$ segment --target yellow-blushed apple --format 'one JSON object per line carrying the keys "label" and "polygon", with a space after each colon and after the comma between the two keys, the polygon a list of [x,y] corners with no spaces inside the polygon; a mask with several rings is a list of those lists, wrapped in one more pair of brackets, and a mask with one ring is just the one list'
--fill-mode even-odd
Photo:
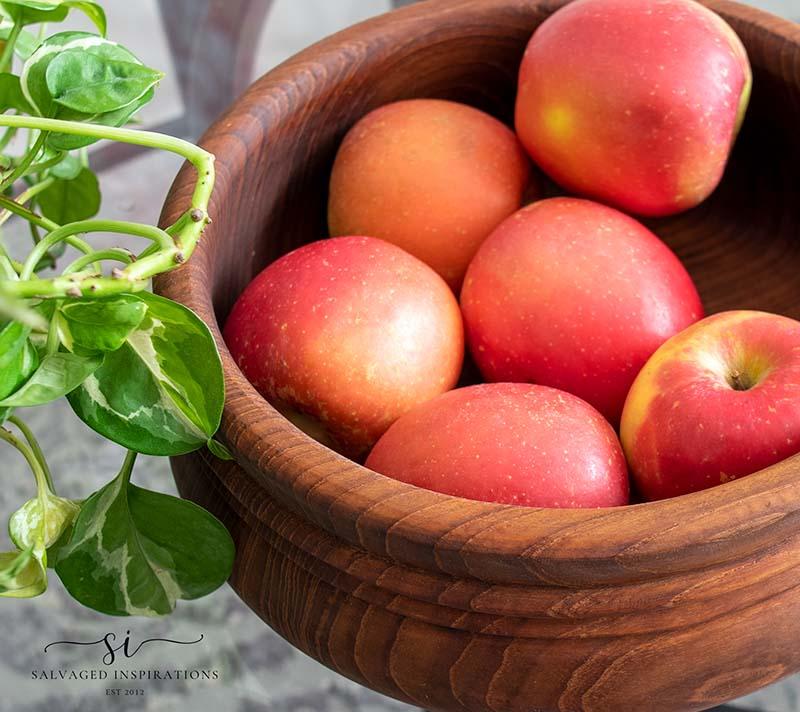
{"label": "yellow-blushed apple", "polygon": [[470,351],[486,380],[537,383],[559,388],[583,398],[605,415],[614,426],[618,425],[627,392],[640,368],[664,341],[704,315],[696,287],[675,254],[647,228],[617,210],[584,199],[554,198],[529,205],[508,218],[485,240],[469,267],[460,298]]}
{"label": "yellow-blushed apple", "polygon": [[347,133],[338,151],[331,174],[328,216],[331,235],[363,234],[377,237],[396,244],[433,267],[457,293],[470,259],[491,230],[519,207],[530,178],[530,162],[513,131],[493,117],[473,107],[456,102],[432,99],[418,99],[393,102],[368,113]]}
{"label": "yellow-blushed apple", "polygon": [[227,346],[243,373],[267,399],[307,433],[354,458],[361,457],[396,419],[415,406],[452,388],[459,377],[464,351],[463,327],[458,305],[449,287],[431,268],[396,246],[371,237],[350,236],[314,242],[297,249],[266,267],[246,288],[236,302],[223,330]]}
{"label": "yellow-blushed apple", "polygon": [[471,386],[451,391],[415,408],[395,422],[376,444],[366,461],[367,467],[398,480],[434,491],[476,500],[539,507],[601,507],[628,504],[629,484],[625,460],[615,432],[597,411],[577,397],[552,388],[527,384],[497,383]]}
{"label": "yellow-blushed apple", "polygon": [[752,76],[745,48],[731,27],[718,15],[693,0],[574,0],[558,10],[537,28],[526,50],[520,70],[515,123],[521,141],[538,165],[566,189],[640,215],[657,216],[679,212],[701,203],[718,184],[748,105]]}
{"label": "yellow-blushed apple", "polygon": [[755,311],[731,311],[712,315],[672,337],[654,353],[635,380],[625,404],[620,433],[636,487],[646,499],[655,500],[701,490],[753,473],[800,451],[800,322],[783,316]]}

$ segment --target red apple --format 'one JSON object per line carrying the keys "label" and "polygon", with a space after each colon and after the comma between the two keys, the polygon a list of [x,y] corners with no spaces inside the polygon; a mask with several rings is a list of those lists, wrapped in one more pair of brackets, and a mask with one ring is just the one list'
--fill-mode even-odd
{"label": "red apple", "polygon": [[481,242],[500,222],[520,207],[529,178],[530,163],[514,133],[498,120],[470,106],[444,100],[420,99],[391,103],[369,113],[348,132],[336,156],[330,181],[329,226],[332,235],[362,234],[375,236],[396,244],[433,267],[457,292],[468,264]]}
{"label": "red apple", "polygon": [[703,316],[702,304],[691,279],[675,255],[655,235],[633,219],[609,207],[581,199],[554,198],[529,205],[502,223],[482,245],[469,267],[462,292],[461,303],[471,352],[486,381],[532,382],[559,388],[583,398],[606,416],[613,425],[618,424],[626,395],[634,378],[651,354],[668,338]]}
{"label": "red apple", "polygon": [[428,266],[394,245],[369,237],[344,237],[312,243],[289,253],[264,269],[240,295],[225,325],[224,336],[233,357],[245,375],[263,395],[307,432],[353,457],[363,455],[396,419],[414,407],[452,388],[458,379],[463,357],[463,328],[457,303],[446,283]]}
{"label": "red apple", "polygon": [[755,472],[800,451],[800,322],[781,316],[755,311],[731,311],[710,316],[670,339],[652,356],[634,382],[624,408],[621,427],[622,440],[637,487],[645,499],[660,499],[703,489]]}
{"label": "red apple", "polygon": [[417,407],[394,423],[377,443],[366,461],[367,467],[400,481],[447,494],[483,501],[541,507],[597,507],[621,505],[628,502],[629,489],[626,465],[619,442],[613,430],[597,411],[577,397],[548,387],[524,384],[501,383],[476,385],[451,391]]}
{"label": "red apple", "polygon": [[693,0],[574,0],[542,23],[531,38],[521,65],[516,111],[516,130],[523,144],[540,167],[567,189],[642,215],[668,215],[702,203],[718,184],[749,101],[752,75],[745,49],[734,31],[717,15]]}

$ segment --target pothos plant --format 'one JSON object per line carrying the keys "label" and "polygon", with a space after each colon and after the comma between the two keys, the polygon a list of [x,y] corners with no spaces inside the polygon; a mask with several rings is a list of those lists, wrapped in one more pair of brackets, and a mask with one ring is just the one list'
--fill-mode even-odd
{"label": "pothos plant", "polygon": [[[148,292],[150,279],[188,260],[210,219],[207,210],[214,179],[214,156],[178,138],[124,127],[152,97],[162,74],[146,66],[126,48],[106,38],[106,18],[101,5],[90,0],[0,0],[0,225],[14,215],[27,222],[33,243],[24,261],[16,261],[0,239],[0,440],[21,453],[33,474],[37,494],[12,513],[7,527],[16,550],[0,554],[0,597],[32,597],[46,591],[48,568],[53,568],[73,597],[86,606],[111,615],[162,615],[172,611],[178,599],[196,599],[218,588],[231,573],[233,543],[222,523],[191,502],[135,486],[130,480],[137,453],[172,457],[207,446],[219,457],[228,457],[224,447],[212,439],[221,419],[224,389],[220,358],[208,327],[186,307]],[[102,138],[173,152],[187,159],[198,171],[194,194],[182,215],[169,227],[94,218],[100,207],[98,181],[88,164],[86,147]],[[98,433],[128,450],[120,470],[108,484],[80,501],[59,496],[43,451],[17,409],[44,405],[65,396],[77,416]],[[89,238],[99,232],[131,235],[146,241],[138,253],[123,248],[93,249]],[[49,33],[52,23],[63,21],[72,10],[84,13],[98,31]]]}

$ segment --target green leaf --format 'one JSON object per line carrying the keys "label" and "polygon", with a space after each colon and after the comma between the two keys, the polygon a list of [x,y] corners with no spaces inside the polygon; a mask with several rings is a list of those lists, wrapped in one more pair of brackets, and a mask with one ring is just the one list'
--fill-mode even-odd
{"label": "green leaf", "polygon": [[214,438],[210,438],[207,443],[207,447],[212,454],[219,459],[226,461],[231,461],[235,459],[226,446]]}
{"label": "green leaf", "polygon": [[191,502],[136,487],[128,482],[130,472],[124,466],[118,477],[86,500],[76,520],[70,542],[59,552],[55,569],[70,594],[85,606],[110,615],[134,615],[155,616],[171,613],[178,599],[198,599],[217,589],[229,577],[233,564],[234,546],[228,531],[214,516]]}
{"label": "green leaf", "polygon": [[[0,400],[5,398],[19,389],[28,379],[38,366],[38,354],[28,338],[31,329],[17,322],[10,322],[0,329]],[[0,416],[0,423],[4,420],[6,413]]]}
{"label": "green leaf", "polygon": [[47,66],[60,52],[68,48],[85,48],[106,41],[97,35],[85,32],[67,31],[54,34],[43,41],[23,65],[20,75],[20,80],[22,91],[36,114],[48,117],[54,117],[58,107],[52,99],[47,88],[46,77]]}
{"label": "green leaf", "polygon": [[[122,46],[90,33],[69,31],[58,33],[46,39],[24,64],[20,78],[22,92],[31,104],[36,114],[48,117],[114,127],[122,126],[129,121],[138,110],[152,99],[154,92],[152,88],[131,103],[114,111],[99,113],[77,111],[60,105],[54,101],[47,86],[47,68],[59,53],[66,50],[74,49],[123,62],[142,64],[136,57]],[[97,141],[97,138],[50,133],[47,138],[47,145],[56,150],[68,151],[87,146]]]}
{"label": "green leaf", "polygon": [[104,113],[123,108],[143,95],[163,77],[163,73],[148,68],[139,63],[118,60],[75,49],[63,51],[50,62],[46,70],[46,80],[48,91],[57,103],[68,108],[85,113]]}
{"label": "green leaf", "polygon": [[59,332],[63,344],[71,351],[76,346],[89,351],[114,351],[122,346],[128,337],[141,323],[147,310],[147,305],[140,299],[131,295],[121,295],[103,299],[85,299],[65,300],[60,309]]}
{"label": "green leaf", "polygon": [[106,14],[100,5],[92,0],[5,0],[0,4],[14,21],[22,20],[23,24],[30,24],[60,22],[66,19],[68,12],[73,8],[82,11],[93,23],[103,36],[106,32]]}
{"label": "green leaf", "polygon": [[[6,0],[0,4],[10,13],[14,11],[14,8],[21,8],[32,9],[37,11],[50,12],[58,8],[60,4],[60,0]],[[13,6],[10,10],[8,6]]]}
{"label": "green leaf", "polygon": [[103,358],[100,354],[79,355],[70,353],[56,353],[45,356],[38,367],[24,385],[12,394],[0,401],[0,407],[22,407],[39,405],[50,402],[73,391],[102,364]]}
{"label": "green leaf", "polygon": [[97,178],[89,168],[82,168],[74,179],[57,179],[37,196],[36,200],[43,215],[59,224],[65,224],[90,218],[98,213],[101,202],[101,195]]}
{"label": "green leaf", "polygon": [[0,553],[0,596],[20,598],[34,597],[44,592],[47,588],[46,555],[43,549],[36,550],[32,547],[24,551],[16,552]]}
{"label": "green leaf", "polygon": [[7,73],[0,73],[0,113],[4,113],[9,109],[14,109],[21,113],[32,114],[33,110],[21,90],[19,78],[15,75]]}
{"label": "green leaf", "polygon": [[119,349],[107,354],[103,363],[68,399],[77,415],[100,434],[132,450],[153,455],[177,455],[192,451],[204,445],[219,427],[224,401],[224,383],[219,355],[213,338],[207,326],[189,308],[152,294],[144,293],[136,296],[147,305],[148,310],[142,322]]}
{"label": "green leaf", "polygon": [[0,5],[10,18],[15,22],[20,22],[24,25],[43,23],[61,22],[65,20],[69,12],[68,8],[48,3],[41,3],[34,0],[4,0]]}
{"label": "green leaf", "polygon": [[101,35],[105,36],[107,32],[107,21],[104,9],[99,3],[92,0],[62,0],[61,5],[71,9],[76,9],[82,12],[89,18],[98,30]]}
{"label": "green leaf", "polygon": [[40,540],[47,549],[53,546],[72,525],[80,510],[80,502],[59,497],[46,490],[41,493],[42,497],[37,496],[29,500],[12,515],[9,521],[9,536],[16,547],[21,550],[35,547]]}
{"label": "green leaf", "polygon": [[[78,157],[69,153],[64,153],[62,160],[48,169],[49,175],[56,178],[67,180],[75,179],[81,172],[84,167]],[[66,244],[62,242],[57,245],[63,245]]]}
{"label": "green leaf", "polygon": [[92,121],[102,114],[91,110],[77,110],[59,105],[53,97],[49,89],[47,79],[48,68],[62,53],[72,50],[80,52],[85,56],[91,55],[97,59],[131,63],[141,65],[137,57],[122,46],[95,34],[83,32],[68,31],[55,34],[43,41],[23,66],[20,77],[22,91],[37,114],[47,117],[83,121]]}

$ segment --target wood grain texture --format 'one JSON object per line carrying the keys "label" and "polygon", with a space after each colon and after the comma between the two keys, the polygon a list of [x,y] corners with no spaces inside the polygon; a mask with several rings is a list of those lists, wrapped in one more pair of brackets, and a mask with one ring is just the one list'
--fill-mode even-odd
{"label": "wood grain texture", "polygon": [[[194,308],[213,330],[222,351],[228,391],[221,435],[238,462],[225,464],[205,452],[175,459],[172,466],[182,494],[217,513],[232,530],[239,550],[231,583],[245,601],[290,642],[337,671],[382,692],[433,710],[702,710],[758,688],[800,668],[800,456],[715,489],[661,502],[599,510],[541,510],[472,502],[425,491],[384,478],[313,442],[272,409],[245,380],[222,343],[219,328],[237,295],[260,269],[290,248],[324,237],[328,176],[337,145],[349,127],[366,112],[393,99],[426,96],[462,100],[510,120],[517,67],[530,33],[564,0],[431,0],[358,25],[311,47],[263,77],[208,131],[202,143],[218,157],[218,185],[210,209],[214,220],[190,263],[158,281],[157,290]],[[737,30],[748,49],[755,74],[753,104],[723,184],[708,202],[687,214],[651,223],[686,263],[710,312],[731,308],[760,308],[800,318],[797,276],[800,265],[800,132],[800,27],[726,0],[708,0]],[[174,218],[188,200],[193,176],[181,173],[165,206],[164,219]]]}

